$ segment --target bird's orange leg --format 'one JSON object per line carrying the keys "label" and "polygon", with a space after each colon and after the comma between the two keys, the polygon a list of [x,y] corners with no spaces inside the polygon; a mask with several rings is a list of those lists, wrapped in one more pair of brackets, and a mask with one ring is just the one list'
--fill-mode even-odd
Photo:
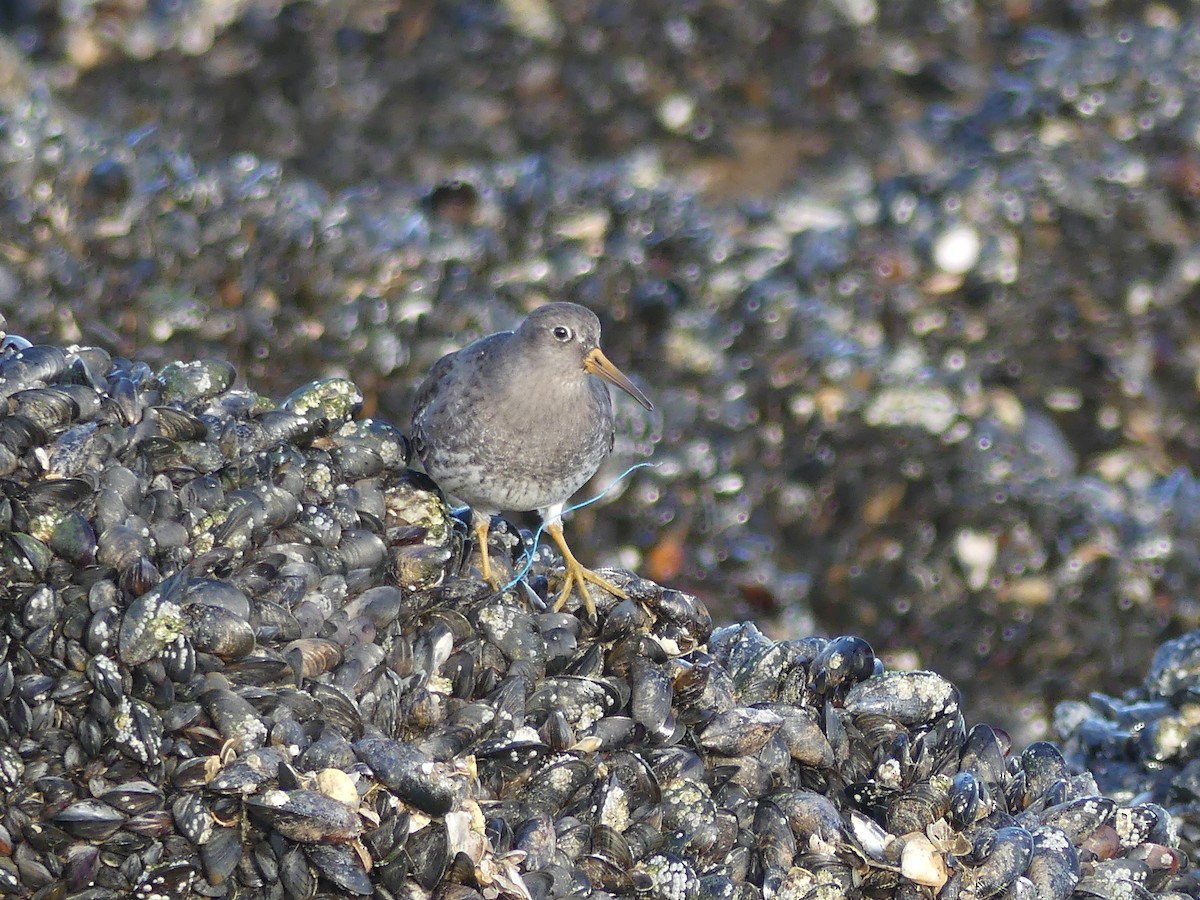
{"label": "bird's orange leg", "polygon": [[628,595],[620,588],[581,564],[570,550],[563,534],[561,522],[557,519],[546,525],[545,530],[555,542],[564,560],[565,567],[563,587],[552,609],[556,611],[563,607],[575,587],[579,588],[579,593],[589,617],[594,619],[596,615],[596,608],[587,587],[588,581],[620,599],[628,599]]}
{"label": "bird's orange leg", "polygon": [[490,516],[477,514],[472,511],[474,529],[480,560],[480,568],[483,579],[496,591],[500,591],[502,587],[498,579],[491,571],[489,556],[488,536],[490,528]]}

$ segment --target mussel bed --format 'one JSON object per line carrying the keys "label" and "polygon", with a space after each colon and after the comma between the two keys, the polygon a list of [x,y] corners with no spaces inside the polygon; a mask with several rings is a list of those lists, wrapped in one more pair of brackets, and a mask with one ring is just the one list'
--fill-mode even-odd
{"label": "mussel bed", "polygon": [[361,416],[362,394],[350,380],[326,379],[301,387],[279,404],[239,387],[227,362],[175,362],[157,371],[94,347],[38,345],[8,334],[0,347],[0,740],[0,895],[42,897],[643,897],[650,898],[1195,897],[1200,805],[1200,632],[1163,645],[1144,683],[1124,695],[1061,704],[1054,721],[1060,740],[1014,749],[1003,730],[964,721],[959,687],[933,671],[886,671],[866,640],[852,636],[772,641],[750,623],[716,629],[699,599],[622,571],[607,571],[630,599],[599,596],[597,622],[575,607],[549,612],[557,560],[511,523],[495,523],[493,560],[527,576],[499,595],[478,577],[463,521],[428,478],[410,469],[408,441],[394,425]]}

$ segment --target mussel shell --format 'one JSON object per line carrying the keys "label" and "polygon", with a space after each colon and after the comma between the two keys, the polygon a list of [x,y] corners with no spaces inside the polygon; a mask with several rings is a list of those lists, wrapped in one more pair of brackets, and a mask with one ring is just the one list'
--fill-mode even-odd
{"label": "mussel shell", "polygon": [[870,678],[855,685],[846,695],[843,707],[853,715],[877,714],[890,716],[905,726],[921,725],[932,722],[940,717],[957,713],[961,707],[961,698],[957,687],[937,673],[922,671],[890,671]]}
{"label": "mussel shell", "polygon": [[319,681],[312,685],[309,692],[320,708],[322,721],[336,728],[346,737],[357,737],[362,733],[363,721],[356,702],[345,690],[333,684]]}
{"label": "mussel shell", "polygon": [[632,718],[645,729],[650,738],[659,743],[669,743],[678,738],[672,706],[673,693],[671,680],[661,667],[647,663],[635,669],[632,674],[631,697],[629,707]]}
{"label": "mussel shell", "polygon": [[91,524],[84,515],[76,510],[72,510],[65,515],[55,527],[49,539],[49,547],[58,556],[79,569],[95,562],[98,544],[95,532]]}
{"label": "mussel shell", "polygon": [[161,653],[166,644],[182,633],[186,623],[182,610],[188,578],[182,571],[135,598],[122,617],[118,640],[118,651],[123,663],[136,666]]}
{"label": "mussel shell", "polygon": [[29,419],[48,431],[53,431],[79,418],[81,410],[79,404],[69,391],[56,387],[33,388],[17,392],[9,397],[11,414]]}
{"label": "mussel shell", "polygon": [[[280,765],[286,761],[283,752],[276,747],[263,747],[245,753],[233,759],[221,763],[218,771],[214,774],[209,773],[206,784],[211,791],[229,795],[248,795],[256,793],[267,784],[278,779]],[[207,760],[204,768],[211,768],[215,760]]]}
{"label": "mussel shell", "polygon": [[230,690],[221,688],[213,688],[201,694],[200,699],[214,726],[239,753],[262,747],[266,742],[268,730],[258,713],[247,700]]}
{"label": "mussel shell", "polygon": [[253,652],[256,645],[254,629],[246,619],[225,608],[203,604],[192,604],[184,610],[191,643],[195,650],[202,653],[209,653],[228,661],[243,659]]}
{"label": "mussel shell", "polygon": [[700,735],[700,745],[706,750],[728,756],[745,756],[757,753],[783,725],[783,719],[777,714],[769,710],[750,707],[736,707],[719,714],[709,721]]}
{"label": "mussel shell", "polygon": [[972,728],[963,747],[959,764],[959,770],[973,773],[977,778],[1000,791],[1008,778],[1008,772],[1005,760],[1007,753],[1007,739],[1002,743],[1000,735],[990,726],[985,723],[980,723]]}
{"label": "mussel shell", "polygon": [[240,830],[232,827],[217,826],[213,830],[208,840],[199,847],[200,858],[207,881],[214,886],[224,884],[233,874],[242,858],[243,848]]}
{"label": "mussel shell", "polygon": [[252,605],[245,592],[235,584],[228,581],[208,578],[194,578],[189,581],[187,588],[187,601],[190,606],[201,605],[222,608],[244,620],[249,620],[252,614]]}
{"label": "mussel shell", "polygon": [[394,426],[382,420],[367,418],[345,422],[332,437],[333,442],[340,447],[360,445],[370,450],[378,456],[389,469],[401,469],[408,465],[411,454],[411,446],[406,437]]}
{"label": "mussel shell", "polygon": [[630,871],[607,858],[595,855],[588,855],[578,859],[577,864],[590,882],[603,891],[618,895],[627,895],[632,893],[634,886]]}
{"label": "mussel shell", "polygon": [[298,388],[286,397],[281,404],[282,409],[313,419],[320,418],[327,422],[330,429],[339,428],[360,410],[363,402],[363,394],[353,382],[342,378],[327,378],[316,380]]}
{"label": "mussel shell", "polygon": [[302,638],[293,641],[284,647],[283,652],[286,659],[300,678],[312,678],[333,670],[343,659],[342,648],[334,641],[323,638]]}
{"label": "mussel shell", "polygon": [[351,571],[360,569],[377,570],[384,562],[387,555],[387,548],[382,539],[373,531],[363,528],[343,528],[338,549],[346,568]]}
{"label": "mussel shell", "polygon": [[173,362],[164,367],[157,377],[162,390],[163,403],[186,405],[218,395],[229,389],[236,377],[236,369],[229,363],[222,360],[203,360],[188,362]]}
{"label": "mussel shell", "polygon": [[53,817],[53,821],[74,836],[88,841],[102,841],[113,835],[126,821],[128,817],[101,800],[85,799],[72,803]]}
{"label": "mussel shell", "polygon": [[258,425],[259,431],[258,449],[284,444],[301,447],[306,447],[320,434],[322,429],[308,417],[284,410],[272,410],[253,416],[252,421]]}
{"label": "mussel shell", "polygon": [[973,890],[975,895],[983,900],[996,896],[1010,887],[1026,872],[1033,857],[1034,840],[1031,834],[1023,828],[1010,826],[1001,828],[987,835],[987,848],[978,865],[967,869],[963,879]]}
{"label": "mussel shell", "polygon": [[199,794],[181,794],[174,801],[171,809],[175,822],[181,833],[196,846],[204,844],[211,836],[215,823],[208,806]]}
{"label": "mussel shell", "polygon": [[1098,829],[1111,823],[1115,814],[1116,804],[1113,800],[1103,797],[1082,797],[1046,809],[1038,816],[1040,825],[1052,826],[1063,830],[1077,847]]}
{"label": "mussel shell", "polygon": [[1066,833],[1052,826],[1039,826],[1032,831],[1033,851],[1025,874],[1033,884],[1039,897],[1048,900],[1064,900],[1071,896],[1081,877],[1080,862],[1077,850]]}
{"label": "mussel shell", "polygon": [[37,422],[27,417],[18,415],[10,415],[0,419],[0,446],[12,454],[12,468],[15,468],[16,460],[32,447],[45,445],[49,439],[49,435],[45,428]]}
{"label": "mussel shell", "polygon": [[92,496],[94,488],[90,482],[81,478],[62,478],[35,482],[25,487],[21,493],[20,498],[26,510],[31,514],[62,512],[76,506],[86,499]]}
{"label": "mussel shell", "polygon": [[247,809],[254,815],[264,821],[288,839],[307,844],[316,843],[345,842],[358,837],[363,831],[363,825],[355,809],[341,802],[311,790],[270,790],[246,800]]}
{"label": "mussel shell", "polygon": [[48,345],[32,345],[12,351],[11,345],[0,357],[0,394],[7,396],[2,389],[12,386],[28,386],[37,382],[52,382],[68,367],[68,354],[59,347]]}
{"label": "mussel shell", "polygon": [[436,762],[414,746],[397,741],[381,738],[366,738],[353,744],[356,757],[372,770],[376,778],[405,801],[418,809],[431,815],[443,815],[451,810],[460,790],[444,765]]}
{"label": "mussel shell", "polygon": [[72,891],[80,891],[94,882],[100,867],[100,854],[99,847],[91,844],[80,843],[71,846],[67,853],[65,863],[64,872],[68,889]]}
{"label": "mussel shell", "polygon": [[889,832],[897,836],[916,832],[924,833],[929,826],[943,818],[950,810],[950,798],[949,794],[950,780],[944,776],[938,776],[930,780],[917,782],[900,792],[888,802],[886,812],[886,825]]}
{"label": "mussel shell", "polygon": [[587,728],[622,706],[622,699],[616,687],[606,680],[563,675],[545,679],[526,700],[526,715],[535,721],[542,721],[555,708],[564,712],[570,724],[577,729]]}
{"label": "mussel shell", "polygon": [[441,823],[435,822],[408,837],[402,853],[412,878],[419,885],[427,890],[432,890],[442,878],[450,862],[449,843],[445,827]]}
{"label": "mussel shell", "polygon": [[141,700],[122,697],[118,701],[107,725],[114,745],[130,758],[144,764],[154,765],[159,762],[163,736],[162,718],[153,707]]}
{"label": "mussel shell", "polygon": [[[381,585],[369,589],[350,600],[343,608],[349,618],[366,616],[378,630],[386,629],[399,617],[403,607],[403,595],[399,590],[389,585]],[[375,535],[370,535],[371,539],[378,542],[382,554],[382,543]],[[346,533],[342,533],[345,541]]]}
{"label": "mussel shell", "polygon": [[305,854],[301,845],[294,845],[285,851],[279,863],[280,882],[288,897],[306,898],[314,896],[317,889],[317,880],[316,875]]}
{"label": "mussel shell", "polygon": [[196,866],[190,860],[169,862],[147,871],[134,888],[132,895],[133,900],[156,900],[169,897],[183,897],[189,894],[197,875]]}
{"label": "mussel shell", "polygon": [[1024,790],[1022,800],[1022,807],[1029,805],[1037,799],[1043,797],[1053,784],[1059,781],[1065,781],[1069,776],[1067,765],[1060,750],[1054,745],[1045,741],[1035,741],[1028,745],[1020,756],[1021,770],[1024,774]]}
{"label": "mussel shell", "polygon": [[574,756],[564,755],[550,758],[544,761],[529,780],[521,798],[531,804],[533,808],[552,810],[561,809],[592,776],[591,767],[583,760]]}

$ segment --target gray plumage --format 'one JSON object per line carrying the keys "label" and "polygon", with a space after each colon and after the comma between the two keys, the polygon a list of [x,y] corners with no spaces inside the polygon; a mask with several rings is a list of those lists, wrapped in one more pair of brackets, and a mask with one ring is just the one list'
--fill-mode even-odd
{"label": "gray plumage", "polygon": [[586,356],[599,347],[600,322],[590,310],[571,303],[554,303],[537,308],[515,331],[492,334],[439,359],[417,391],[412,418],[412,440],[426,470],[442,488],[479,512],[546,510],[572,496],[592,477],[614,445],[612,404],[607,385],[584,368]]}
{"label": "gray plumage", "polygon": [[618,385],[650,410],[650,401],[601,353],[599,320],[590,310],[572,303],[552,303],[535,309],[515,331],[492,334],[438,360],[418,389],[412,415],[411,438],[428,474],[448,493],[469,504],[480,545],[484,578],[490,578],[486,542],[489,516],[502,511],[540,511],[567,564],[566,586],[557,606],[561,606],[576,583],[590,612],[594,609],[583,582],[590,581],[620,595],[619,589],[580,565],[567,548],[558,520],[565,502],[591,478],[614,446],[612,401],[605,381]]}

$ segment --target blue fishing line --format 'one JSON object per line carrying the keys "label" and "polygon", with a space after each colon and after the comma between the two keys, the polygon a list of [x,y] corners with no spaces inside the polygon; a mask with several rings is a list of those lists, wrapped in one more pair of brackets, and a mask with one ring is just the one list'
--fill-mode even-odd
{"label": "blue fishing line", "polygon": [[[589,505],[605,497],[609,492],[634,471],[641,468],[656,468],[660,464],[643,461],[632,465],[611,482],[607,487],[596,495],[571,506],[563,510],[562,515],[576,511]],[[534,533],[532,547],[523,551],[526,560],[523,567],[508,584],[500,590],[506,591],[516,586],[528,573],[534,560],[533,555],[537,548],[540,537],[544,530],[546,523],[543,521]]]}

